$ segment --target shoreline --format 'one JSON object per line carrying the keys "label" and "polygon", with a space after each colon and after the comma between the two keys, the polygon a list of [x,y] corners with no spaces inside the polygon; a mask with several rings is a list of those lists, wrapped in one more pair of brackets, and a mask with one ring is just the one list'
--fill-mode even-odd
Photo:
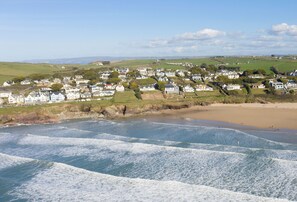
{"label": "shoreline", "polygon": [[172,111],[161,111],[159,115],[170,117],[174,116],[178,118],[196,120],[217,121],[232,124],[236,124],[242,126],[259,128],[260,129],[268,129],[273,130],[286,129],[297,130],[297,103],[272,103],[268,104],[252,103],[243,103],[241,104],[213,104],[206,106],[195,106],[185,109],[176,110]]}
{"label": "shoreline", "polygon": [[88,119],[112,119],[117,120],[124,119],[137,118],[162,117],[162,119],[176,119],[208,121],[215,121],[227,124],[235,124],[242,127],[253,127],[256,129],[268,129],[272,131],[282,129],[297,130],[297,103],[272,103],[266,104],[256,103],[224,104],[218,103],[204,106],[200,105],[186,105],[158,106],[152,105],[137,110],[132,108],[129,113],[124,113],[127,111],[123,111],[124,106],[112,106],[106,107],[102,113],[88,112],[64,112],[54,117],[46,115],[43,116],[38,113],[34,112],[25,115],[20,114],[19,116],[25,117],[25,122],[18,121],[17,119],[0,125],[2,127],[32,124],[42,124],[57,123],[69,120]]}

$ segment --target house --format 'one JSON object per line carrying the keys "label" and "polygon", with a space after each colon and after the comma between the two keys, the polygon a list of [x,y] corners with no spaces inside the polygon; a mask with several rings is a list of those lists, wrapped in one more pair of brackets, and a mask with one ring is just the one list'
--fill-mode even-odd
{"label": "house", "polygon": [[187,92],[190,93],[195,91],[194,88],[189,85],[187,85],[183,87],[183,92]]}
{"label": "house", "polygon": [[265,78],[265,76],[261,74],[251,74],[253,75],[248,75],[248,78],[257,79],[261,79]]}
{"label": "house", "polygon": [[293,90],[297,89],[297,83],[295,81],[291,80],[290,79],[287,83],[286,85],[285,83],[285,87],[288,89],[292,89]]}
{"label": "house", "polygon": [[87,99],[92,97],[92,96],[91,92],[87,91],[82,93],[81,94],[81,98],[83,99]]}
{"label": "house", "polygon": [[76,82],[77,87],[78,86],[83,85],[87,85],[90,81],[91,80],[83,79],[77,79]]}
{"label": "house", "polygon": [[115,68],[115,72],[116,71],[120,74],[127,74],[129,72],[129,68]]}
{"label": "house", "polygon": [[124,73],[120,73],[118,77],[119,79],[124,80],[127,78],[126,74]]}
{"label": "house", "polygon": [[100,91],[98,95],[100,96],[98,97],[112,96],[115,94],[115,90],[102,90],[104,91]]}
{"label": "house", "polygon": [[71,78],[72,77],[63,77],[63,83],[66,84],[70,83],[72,81]]}
{"label": "house", "polygon": [[116,87],[116,85],[112,84],[105,84],[105,89],[108,90],[114,90]]}
{"label": "house", "polygon": [[4,103],[4,101],[1,97],[0,99],[0,105],[1,107]]}
{"label": "house", "polygon": [[141,76],[137,76],[136,79],[139,80],[144,79],[148,79],[148,77],[144,75],[139,75]]}
{"label": "house", "polygon": [[264,89],[265,87],[265,85],[263,84],[253,84],[251,87],[251,88],[256,89]]}
{"label": "house", "polygon": [[201,74],[193,74],[191,77],[192,80],[195,81],[202,81],[202,77]]}
{"label": "house", "polygon": [[223,87],[224,89],[229,91],[236,90],[240,90],[241,88],[239,84],[229,84],[227,85],[223,85]]}
{"label": "house", "polygon": [[185,72],[180,70],[176,70],[176,75],[180,77],[185,77]]}
{"label": "house", "polygon": [[65,95],[60,92],[54,92],[50,94],[50,101],[53,102],[61,102],[65,100],[66,99]]}
{"label": "house", "polygon": [[297,70],[294,71],[289,74],[291,76],[297,76]]}
{"label": "house", "polygon": [[239,78],[239,74],[235,72],[231,72],[227,75],[228,79],[238,79]]}
{"label": "house", "polygon": [[117,92],[124,92],[125,90],[124,86],[122,85],[117,85],[115,89]]}
{"label": "house", "polygon": [[167,94],[179,94],[179,87],[173,84],[167,84],[166,83],[164,92]]}
{"label": "house", "polygon": [[89,87],[91,92],[93,93],[96,92],[104,90],[103,89],[103,87],[101,86],[93,85]]}
{"label": "house", "polygon": [[111,74],[111,72],[105,72],[101,73],[101,74],[100,78],[104,80],[110,79],[109,78],[109,77]]}
{"label": "house", "polygon": [[62,83],[61,79],[58,78],[54,78],[53,81],[53,83],[58,84]]}
{"label": "house", "polygon": [[13,93],[11,91],[0,91],[0,98],[7,98]]}
{"label": "house", "polygon": [[141,68],[137,68],[137,69],[140,74],[140,75],[145,76],[147,76],[147,68],[145,67],[139,67]]}
{"label": "house", "polygon": [[159,76],[158,81],[164,82],[167,82],[169,80],[166,76],[164,77],[160,77]]}
{"label": "house", "polygon": [[165,74],[165,76],[170,77],[175,77],[175,72],[170,71],[166,71]]}
{"label": "house", "polygon": [[153,69],[152,68],[148,68],[147,71],[147,76],[150,77],[155,75],[155,73]]}
{"label": "house", "polygon": [[44,103],[49,102],[50,98],[49,93],[45,92],[35,91],[31,91],[33,92],[30,92],[28,96],[23,100],[25,100],[25,104],[31,104]]}
{"label": "house", "polygon": [[76,88],[72,88],[68,89],[65,89],[65,92],[67,100],[73,100],[80,99],[80,89]]}
{"label": "house", "polygon": [[75,75],[75,80],[83,79],[83,76],[81,75]]}
{"label": "house", "polygon": [[31,81],[27,79],[22,81],[19,83],[22,85],[30,85],[31,83]]}
{"label": "house", "polygon": [[284,84],[281,82],[272,82],[271,84],[272,88],[273,86],[275,90],[279,90],[284,89]]}
{"label": "house", "polygon": [[8,87],[15,84],[14,83],[14,82],[9,81],[5,81],[2,86],[4,87]]}
{"label": "house", "polygon": [[11,94],[8,98],[8,103],[11,104],[23,104],[25,101],[25,97],[23,95]]}
{"label": "house", "polygon": [[142,92],[149,91],[154,91],[155,89],[154,85],[155,86],[156,85],[152,84],[150,85],[144,85],[139,87],[140,91],[144,91]]}
{"label": "house", "polygon": [[194,88],[196,88],[196,91],[213,91],[213,88],[209,86],[205,85],[198,85]]}
{"label": "house", "polygon": [[165,76],[165,72],[161,71],[156,71],[155,75],[158,77],[164,77]]}

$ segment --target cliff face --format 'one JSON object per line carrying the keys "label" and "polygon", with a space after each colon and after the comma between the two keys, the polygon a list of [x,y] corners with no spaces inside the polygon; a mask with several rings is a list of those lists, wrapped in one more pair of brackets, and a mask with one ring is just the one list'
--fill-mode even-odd
{"label": "cliff face", "polygon": [[94,107],[89,105],[71,106],[73,105],[63,106],[62,111],[58,113],[53,113],[54,109],[49,108],[43,111],[34,112],[35,111],[11,115],[0,115],[0,124],[3,125],[28,124],[53,123],[58,122],[62,120],[72,119],[89,118],[107,118],[112,119],[117,118],[130,117],[138,115],[154,113],[158,112],[161,110],[173,110],[191,107],[194,104],[160,104],[156,105],[152,104],[148,104],[143,106],[136,106],[130,107],[126,105],[114,105],[103,107],[98,106]]}

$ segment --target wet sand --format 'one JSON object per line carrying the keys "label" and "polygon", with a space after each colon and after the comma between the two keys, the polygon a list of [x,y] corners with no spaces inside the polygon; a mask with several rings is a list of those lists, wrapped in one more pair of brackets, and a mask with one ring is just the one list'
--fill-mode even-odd
{"label": "wet sand", "polygon": [[216,121],[220,121],[230,123],[238,124],[244,126],[251,126],[259,128],[272,129],[292,129],[297,130],[297,103],[280,103],[266,104],[253,103],[249,104],[215,104],[208,106],[197,106],[186,109],[167,111],[162,111],[161,114],[167,116],[186,119],[209,120]]}

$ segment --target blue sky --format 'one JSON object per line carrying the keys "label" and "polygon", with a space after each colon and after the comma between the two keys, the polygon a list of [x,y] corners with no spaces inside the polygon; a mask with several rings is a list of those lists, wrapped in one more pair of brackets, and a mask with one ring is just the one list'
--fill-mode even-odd
{"label": "blue sky", "polygon": [[190,0],[177,1],[172,0],[63,0],[0,0],[0,61],[12,61],[34,59],[47,59],[92,56],[192,56],[219,55],[251,55],[274,54],[297,54],[297,2],[293,0],[210,0],[206,1]]}

